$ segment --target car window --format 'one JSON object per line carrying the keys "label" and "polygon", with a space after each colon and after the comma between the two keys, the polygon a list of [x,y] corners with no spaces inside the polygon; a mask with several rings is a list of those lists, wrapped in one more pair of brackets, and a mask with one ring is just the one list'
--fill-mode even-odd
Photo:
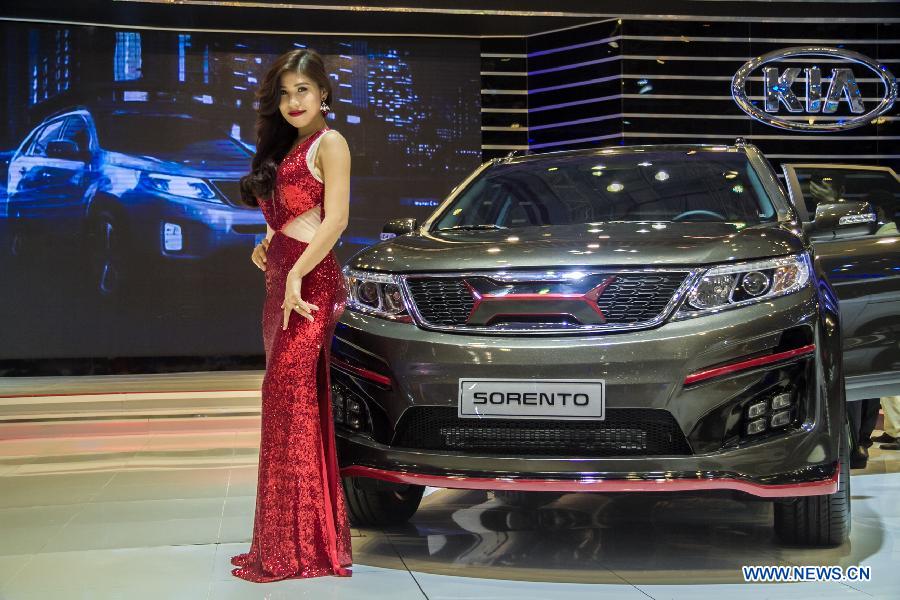
{"label": "car window", "polygon": [[885,170],[815,167],[795,167],[794,171],[810,218],[815,215],[816,207],[821,203],[854,202],[869,202],[875,211],[878,219],[877,235],[897,235],[897,230],[900,225],[900,183],[892,172]]}
{"label": "car window", "polygon": [[227,130],[220,124],[184,115],[163,115],[113,112],[115,113],[94,113],[98,145],[104,149],[132,155],[149,156],[163,160],[199,164],[215,162],[220,165],[246,166],[249,154],[246,148],[229,137]]}
{"label": "car window", "polygon": [[29,155],[42,157],[46,156],[46,147],[50,141],[57,140],[64,121],[60,119],[49,124],[38,134],[28,153]]}
{"label": "car window", "polygon": [[61,139],[73,142],[77,145],[79,150],[83,151],[89,149],[90,145],[90,138],[87,123],[83,117],[77,116],[73,116],[68,119]]}
{"label": "car window", "polygon": [[480,226],[516,227],[581,224],[604,221],[698,221],[754,224],[775,220],[778,214],[757,173],[744,154],[706,151],[678,151],[605,154],[581,154],[537,159],[496,165],[487,169],[445,209],[435,223],[435,229]]}

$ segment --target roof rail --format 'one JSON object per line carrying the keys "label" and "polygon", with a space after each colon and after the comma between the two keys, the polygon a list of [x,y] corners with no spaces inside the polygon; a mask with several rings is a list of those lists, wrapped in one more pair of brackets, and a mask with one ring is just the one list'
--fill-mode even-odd
{"label": "roof rail", "polygon": [[530,150],[526,149],[527,150],[512,150],[505,156],[500,159],[506,162],[511,161],[513,158],[526,155],[530,153]]}
{"label": "roof rail", "polygon": [[83,105],[73,105],[53,112],[46,116],[41,120],[47,120],[66,113],[72,112],[78,110],[87,110],[87,107]]}

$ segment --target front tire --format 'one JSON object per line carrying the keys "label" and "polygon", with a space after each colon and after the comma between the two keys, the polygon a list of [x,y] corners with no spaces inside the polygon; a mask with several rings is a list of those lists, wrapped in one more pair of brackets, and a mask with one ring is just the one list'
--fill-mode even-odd
{"label": "front tire", "polygon": [[418,508],[424,492],[424,486],[414,485],[398,485],[385,488],[363,478],[351,477],[342,478],[347,504],[348,517],[352,526],[375,526],[398,525],[405,523],[411,518]]}
{"label": "front tire", "polygon": [[839,457],[840,463],[839,486],[835,494],[794,498],[785,503],[776,503],[774,507],[774,519],[776,535],[783,542],[790,545],[811,546],[839,546],[848,540],[851,526],[850,465],[850,442],[849,427],[845,421],[842,433]]}

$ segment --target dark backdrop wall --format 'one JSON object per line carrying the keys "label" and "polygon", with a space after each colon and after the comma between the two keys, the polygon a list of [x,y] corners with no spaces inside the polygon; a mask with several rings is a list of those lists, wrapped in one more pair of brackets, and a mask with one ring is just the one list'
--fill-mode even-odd
{"label": "dark backdrop wall", "polygon": [[254,244],[266,231],[260,211],[239,206],[237,180],[249,167],[255,144],[253,93],[267,66],[279,53],[308,44],[324,54],[336,90],[329,125],[345,134],[352,150],[351,223],[335,250],[342,262],[361,248],[377,241],[384,221],[401,216],[425,217],[459,180],[480,163],[479,48],[476,40],[272,35],[155,30],[5,22],[0,27],[7,52],[0,67],[4,92],[0,113],[0,145],[4,165],[0,198],[0,358],[261,354],[259,325],[264,276],[248,260]]}
{"label": "dark backdrop wall", "polygon": [[[740,110],[731,97],[730,86],[734,74],[747,60],[770,51],[793,46],[823,45],[854,50],[883,63],[896,76],[900,75],[900,26],[896,23],[837,21],[813,15],[793,23],[746,17],[732,20],[642,20],[612,19],[517,39],[486,39],[482,45],[482,103],[484,107],[484,157],[493,157],[513,150],[550,151],[608,145],[674,143],[732,143],[739,135],[759,146],[774,163],[804,161],[849,162],[900,167],[900,103],[873,124],[840,133],[815,133],[784,131],[756,121]],[[885,86],[863,66],[853,68],[868,109],[881,99]],[[780,73],[787,66],[820,65],[824,78],[832,67],[849,64],[803,58],[792,65],[779,64]],[[752,100],[761,101],[762,81],[757,72],[748,87]],[[834,120],[850,115],[847,102],[830,119]],[[802,74],[793,87],[802,97],[804,82]],[[817,115],[819,123],[830,117]],[[802,114],[792,118],[808,119]]]}
{"label": "dark backdrop wall", "polygon": [[[109,2],[73,6],[40,0],[3,5],[5,58],[0,63],[0,177],[0,299],[0,359],[260,355],[261,274],[248,261],[250,248],[263,229],[258,213],[234,207],[234,178],[246,169],[253,150],[252,90],[268,60],[296,44],[309,44],[325,53],[337,87],[335,126],[348,137],[355,157],[350,227],[337,250],[342,259],[375,240],[384,220],[397,216],[423,216],[480,161],[517,150],[538,152],[625,144],[685,142],[730,143],[739,135],[760,146],[773,161],[851,162],[900,166],[898,106],[873,125],[838,134],[789,133],[754,121],[735,106],[728,89],[734,72],[748,59],[775,48],[819,44],[856,49],[900,73],[900,23],[889,2],[671,2],[648,0],[609,3],[567,2],[550,8],[530,0],[453,4],[423,0],[421,8],[359,12],[341,2],[302,4],[204,6]],[[101,156],[126,199],[92,220],[79,211],[93,176],[64,163],[57,153],[75,139],[117,154]],[[128,294],[101,294],[119,272],[132,276]],[[868,106],[879,91],[874,78],[859,80]],[[30,155],[24,163],[14,161],[19,148]],[[758,77],[750,83],[751,95],[760,95]],[[85,192],[72,201],[72,185]],[[332,35],[282,32],[351,32]],[[7,189],[25,192],[13,201]]]}

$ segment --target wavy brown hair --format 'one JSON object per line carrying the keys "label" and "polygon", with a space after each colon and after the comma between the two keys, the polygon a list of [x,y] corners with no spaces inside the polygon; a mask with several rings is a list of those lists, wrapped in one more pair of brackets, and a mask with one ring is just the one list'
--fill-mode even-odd
{"label": "wavy brown hair", "polygon": [[297,140],[297,129],[286,121],[279,111],[281,75],[287,72],[293,72],[305,75],[326,92],[325,102],[331,106],[332,89],[330,80],[321,57],[316,51],[309,49],[296,49],[279,56],[266,72],[254,95],[257,101],[256,137],[256,152],[252,161],[251,172],[240,179],[240,186],[242,201],[249,206],[258,206],[257,198],[269,199],[274,189],[277,165],[281,162]]}

